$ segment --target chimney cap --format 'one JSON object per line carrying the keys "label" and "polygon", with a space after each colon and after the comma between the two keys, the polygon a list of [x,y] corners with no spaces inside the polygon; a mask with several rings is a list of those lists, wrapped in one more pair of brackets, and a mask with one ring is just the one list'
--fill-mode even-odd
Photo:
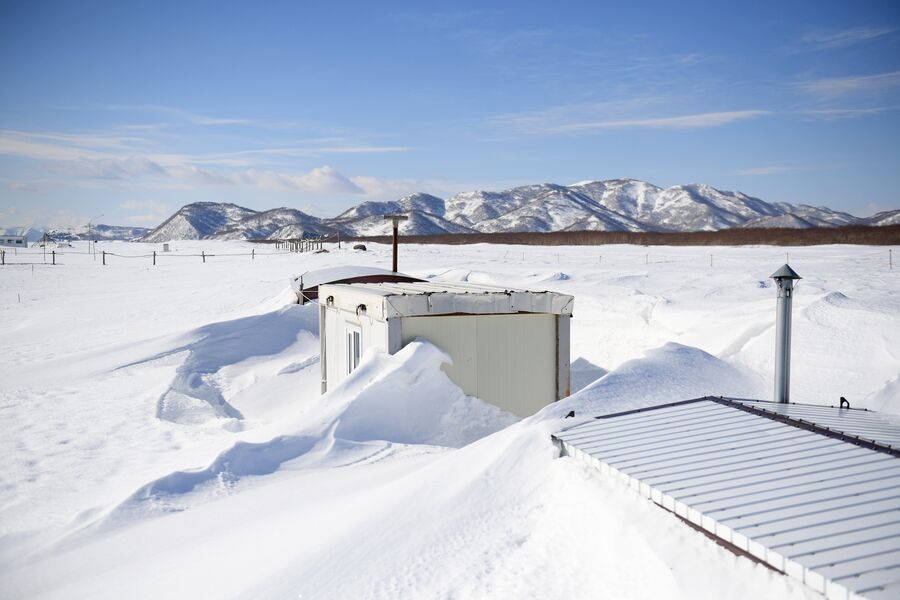
{"label": "chimney cap", "polygon": [[775,272],[769,277],[777,280],[778,279],[803,279],[786,263]]}

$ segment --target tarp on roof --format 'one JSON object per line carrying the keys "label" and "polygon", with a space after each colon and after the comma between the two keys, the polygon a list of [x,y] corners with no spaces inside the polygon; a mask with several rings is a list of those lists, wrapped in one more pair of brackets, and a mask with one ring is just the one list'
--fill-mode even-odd
{"label": "tarp on roof", "polygon": [[326,284],[364,282],[368,283],[381,282],[418,282],[423,280],[409,275],[375,267],[346,265],[312,270],[293,276],[289,281],[301,304],[318,297],[318,286]]}

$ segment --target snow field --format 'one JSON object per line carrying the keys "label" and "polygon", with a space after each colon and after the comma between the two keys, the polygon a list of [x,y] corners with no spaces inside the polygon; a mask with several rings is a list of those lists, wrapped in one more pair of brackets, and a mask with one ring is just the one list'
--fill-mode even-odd
{"label": "snow field", "polygon": [[[103,268],[86,255],[67,255],[58,267],[11,266],[0,271],[0,328],[10,333],[15,348],[0,355],[0,412],[8,428],[0,447],[7,460],[0,474],[0,597],[484,598],[489,597],[585,598],[812,597],[802,586],[726,551],[622,486],[557,455],[548,437],[569,410],[587,416],[708,394],[767,398],[771,395],[775,297],[768,277],[783,261],[782,248],[653,248],[621,247],[401,246],[401,270],[423,277],[557,290],[576,295],[571,357],[586,374],[608,374],[524,422],[463,394],[441,372],[442,351],[422,341],[394,356],[368,355],[353,376],[326,396],[319,396],[317,317],[314,307],[290,305],[289,276],[308,269],[345,264],[390,265],[389,248],[371,244],[369,253],[333,248],[326,254],[290,254],[169,261],[153,267],[123,260]],[[792,266],[803,276],[795,298],[792,391],[794,401],[828,404],[845,394],[853,404],[900,413],[900,293],[880,248],[833,247],[790,249]],[[174,242],[175,252],[244,253],[252,246],[238,242]],[[149,244],[108,244],[121,254],[145,254]]]}

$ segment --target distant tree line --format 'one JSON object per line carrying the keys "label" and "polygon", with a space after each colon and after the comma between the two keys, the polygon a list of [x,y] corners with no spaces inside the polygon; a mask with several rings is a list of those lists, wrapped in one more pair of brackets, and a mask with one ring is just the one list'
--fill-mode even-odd
{"label": "distant tree line", "polygon": [[[836,244],[875,245],[900,245],[900,225],[874,226],[854,226],[801,229],[787,228],[748,228],[713,231],[679,232],[617,232],[595,231],[517,232],[418,235],[403,235],[401,226],[401,236],[403,243],[422,243],[459,245],[483,243],[525,245],[597,245],[616,244],[682,246],[728,246],[751,245],[798,246]],[[359,241],[377,243],[390,243],[392,238],[388,236],[355,236],[341,237],[346,241]]]}

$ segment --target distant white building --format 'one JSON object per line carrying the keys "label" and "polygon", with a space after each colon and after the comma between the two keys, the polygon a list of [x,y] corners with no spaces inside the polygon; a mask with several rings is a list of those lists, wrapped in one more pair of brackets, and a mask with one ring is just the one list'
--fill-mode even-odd
{"label": "distant white building", "polygon": [[26,236],[22,235],[7,235],[3,234],[5,235],[0,236],[0,245],[5,246],[10,246],[18,248],[27,248],[28,244]]}
{"label": "distant white building", "polygon": [[565,294],[456,283],[413,282],[409,283],[325,284],[318,286],[322,384],[323,393],[345,379],[358,365],[366,349],[375,348],[393,354],[417,337],[425,338],[450,355],[453,365],[443,365],[443,371],[468,395],[475,396],[519,416],[531,415],[547,405],[568,395],[570,383],[570,327],[574,298]]}

